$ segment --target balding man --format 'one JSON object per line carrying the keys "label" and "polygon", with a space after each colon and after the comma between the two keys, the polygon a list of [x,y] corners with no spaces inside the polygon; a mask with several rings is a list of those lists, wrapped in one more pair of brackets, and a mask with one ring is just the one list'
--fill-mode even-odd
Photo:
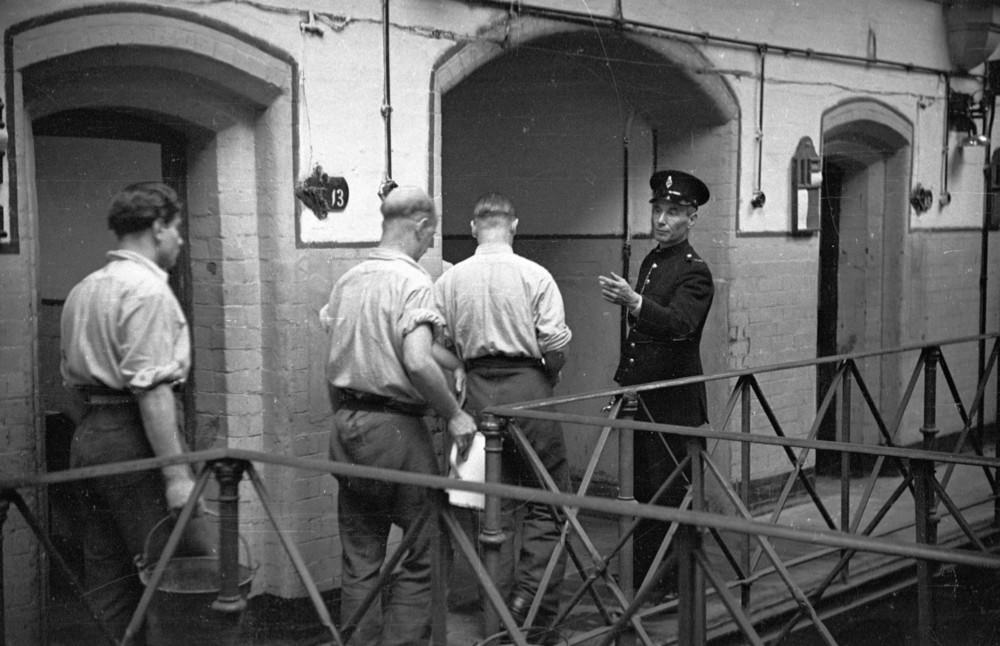
{"label": "balding man", "polygon": [[[329,452],[334,461],[437,475],[441,471],[423,418],[429,407],[447,421],[448,431],[464,456],[476,429],[474,419],[462,411],[432,353],[434,333],[444,322],[435,305],[431,276],[416,263],[432,244],[438,218],[431,198],[419,187],[399,186],[386,196],[380,209],[383,217],[381,241],[366,260],[343,275],[336,283],[319,316],[332,335],[326,375],[335,417]],[[385,556],[390,526],[395,523],[405,532],[419,520],[429,502],[426,488],[348,477],[339,477],[339,523],[342,546],[342,625],[352,617],[367,594],[376,587]],[[387,605],[381,608],[378,594],[372,608],[358,625],[353,643],[390,645],[427,643],[431,613],[431,569],[430,536],[436,524],[429,521],[411,546],[392,584]]]}

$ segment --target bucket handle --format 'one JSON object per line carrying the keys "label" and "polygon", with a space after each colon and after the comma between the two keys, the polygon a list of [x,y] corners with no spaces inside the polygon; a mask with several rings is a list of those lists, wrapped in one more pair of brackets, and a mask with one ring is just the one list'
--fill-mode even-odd
{"label": "bucket handle", "polygon": [[[150,564],[149,551],[151,539],[155,533],[166,521],[170,520],[175,517],[171,514],[166,516],[161,519],[151,528],[144,541],[143,552],[135,557],[136,566],[140,569],[146,569]],[[259,564],[254,564],[247,540],[243,534],[237,534],[239,540],[246,554],[248,562],[246,566],[250,571],[255,573],[258,568]]]}

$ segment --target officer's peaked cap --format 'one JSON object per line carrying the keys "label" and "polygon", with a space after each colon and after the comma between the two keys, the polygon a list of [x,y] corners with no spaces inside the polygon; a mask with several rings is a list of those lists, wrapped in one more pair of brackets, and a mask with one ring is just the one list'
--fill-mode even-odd
{"label": "officer's peaked cap", "polygon": [[653,194],[651,203],[660,200],[668,200],[682,205],[699,206],[707,202],[710,196],[709,190],[705,184],[696,177],[686,172],[674,170],[662,170],[654,173],[650,179],[650,184]]}

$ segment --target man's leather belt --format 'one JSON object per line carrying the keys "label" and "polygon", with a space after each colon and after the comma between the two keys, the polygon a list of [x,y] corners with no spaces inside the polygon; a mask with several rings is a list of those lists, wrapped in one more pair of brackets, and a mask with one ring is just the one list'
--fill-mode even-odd
{"label": "man's leather belt", "polygon": [[85,386],[76,388],[76,389],[86,404],[90,406],[106,406],[125,405],[137,403],[134,397],[130,392],[122,390],[117,390],[101,386]]}
{"label": "man's leather belt", "polygon": [[467,370],[497,368],[525,368],[532,367],[541,368],[543,365],[541,359],[527,356],[491,355],[486,355],[468,360],[465,363]]}
{"label": "man's leather belt", "polygon": [[340,405],[346,408],[357,410],[365,410],[377,412],[384,412],[399,413],[407,415],[420,417],[430,414],[426,405],[400,401],[386,396],[348,389],[339,389]]}

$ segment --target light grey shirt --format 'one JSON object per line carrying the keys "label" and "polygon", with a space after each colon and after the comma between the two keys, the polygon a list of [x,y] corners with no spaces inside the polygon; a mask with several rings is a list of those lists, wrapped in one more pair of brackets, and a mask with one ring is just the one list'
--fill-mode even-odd
{"label": "light grey shirt", "polygon": [[571,332],[565,321],[564,305],[560,292],[550,273],[540,265],[514,253],[510,245],[502,243],[487,243],[478,246],[474,255],[444,272],[435,284],[435,298],[447,324],[443,337],[446,344],[452,346],[463,361],[490,355],[502,355],[541,358],[544,353],[565,347],[571,341]]}
{"label": "light grey shirt", "polygon": [[148,258],[130,251],[116,250],[107,254],[109,262],[102,268],[88,275],[70,291],[63,309],[61,321],[61,374],[67,387],[102,386],[118,390],[143,391],[165,383],[177,383],[186,379],[190,368],[190,342],[188,326],[181,307],[169,285],[167,273]]}
{"label": "light grey shirt", "polygon": [[331,343],[326,372],[328,381],[334,386],[389,397],[403,402],[419,404],[425,403],[423,397],[411,383],[403,364],[403,341],[406,335],[422,324],[431,324],[437,332],[444,322],[434,303],[433,285],[429,274],[409,256],[397,250],[378,248],[371,252],[367,260],[349,270],[335,283],[327,303],[320,311],[320,321],[330,333]]}

